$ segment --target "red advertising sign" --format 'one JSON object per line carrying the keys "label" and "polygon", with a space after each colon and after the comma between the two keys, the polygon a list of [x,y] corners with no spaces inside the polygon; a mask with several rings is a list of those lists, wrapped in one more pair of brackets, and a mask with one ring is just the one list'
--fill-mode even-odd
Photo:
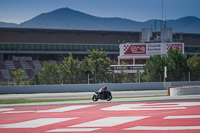
{"label": "red advertising sign", "polygon": [[183,52],[182,49],[182,44],[167,44],[167,53],[171,50],[180,50],[178,51]]}
{"label": "red advertising sign", "polygon": [[146,45],[124,45],[124,54],[146,54]]}

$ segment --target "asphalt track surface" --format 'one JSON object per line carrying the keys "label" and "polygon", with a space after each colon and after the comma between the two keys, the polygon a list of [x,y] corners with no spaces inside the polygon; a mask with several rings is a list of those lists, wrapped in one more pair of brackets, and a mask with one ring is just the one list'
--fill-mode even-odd
{"label": "asphalt track surface", "polygon": [[178,100],[171,99],[171,101],[161,101],[157,100],[153,101],[137,102],[104,102],[88,103],[61,105],[32,106],[12,107],[0,107],[0,133],[67,133],[72,133],[76,132],[81,133],[145,133],[200,133],[200,100]]}
{"label": "asphalt track surface", "polygon": [[[90,100],[57,102],[39,103],[17,104],[0,104],[0,133],[65,133],[73,132],[84,133],[133,133],[161,133],[159,132],[168,133],[200,133],[200,95],[188,95],[173,97],[169,96],[155,97],[128,98],[116,99],[112,99],[112,101],[108,102],[104,100],[100,100],[96,102]],[[28,96],[31,99],[37,98],[43,96],[46,98],[61,96],[65,97],[67,95],[73,97],[73,95],[80,97],[90,97],[94,93],[90,92],[91,93],[76,93],[54,94],[34,94],[0,95],[6,99]],[[166,91],[136,91],[132,92],[114,92],[113,96],[119,97],[123,95],[125,97],[129,95],[134,96],[166,95]]]}
{"label": "asphalt track surface", "polygon": [[[80,93],[49,93],[31,94],[16,94],[0,95],[0,100],[11,99],[17,99],[21,98],[26,99],[67,99],[84,98],[91,98],[94,93],[95,92],[82,92]],[[128,97],[145,96],[150,96],[163,95],[167,95],[167,91],[165,90],[151,90],[149,91],[112,91],[113,98],[114,97]]]}

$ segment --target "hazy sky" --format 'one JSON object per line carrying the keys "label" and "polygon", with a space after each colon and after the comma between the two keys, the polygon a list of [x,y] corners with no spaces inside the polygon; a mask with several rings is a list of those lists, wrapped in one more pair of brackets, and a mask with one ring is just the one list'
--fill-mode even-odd
{"label": "hazy sky", "polygon": [[[52,11],[56,9],[66,7],[93,15],[101,17],[118,17],[125,18],[138,21],[145,21],[151,19],[162,19],[162,10],[161,6],[162,0],[0,0],[0,21],[6,22],[19,23],[26,21],[40,14]],[[164,6],[164,18],[171,19],[175,19],[186,16],[195,16],[200,18],[200,0],[163,0]]]}

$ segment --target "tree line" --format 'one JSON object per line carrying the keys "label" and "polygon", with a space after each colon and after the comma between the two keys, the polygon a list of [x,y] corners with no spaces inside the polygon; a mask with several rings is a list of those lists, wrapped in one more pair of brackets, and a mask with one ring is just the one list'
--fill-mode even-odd
{"label": "tree line", "polygon": [[111,61],[107,58],[107,54],[103,51],[99,50],[92,50],[89,55],[85,57],[82,61],[73,58],[72,54],[70,53],[68,57],[65,57],[59,65],[57,65],[53,63],[45,62],[43,63],[43,67],[39,70],[37,72],[34,77],[30,80],[30,84],[35,84],[33,83],[40,84],[73,84],[82,83],[82,84],[90,82],[91,83],[97,83],[108,82],[109,78],[108,69],[111,63]]}
{"label": "tree line", "polygon": [[164,68],[166,65],[167,69],[167,76],[166,81],[185,81],[196,80],[196,81],[200,80],[200,57],[196,54],[191,57],[187,58],[187,56],[177,50],[170,50],[168,54],[169,55],[158,55],[152,56],[147,60],[145,65],[144,68],[144,72],[142,77],[144,81],[152,82],[159,81],[164,81]]}
{"label": "tree line", "polygon": [[164,82],[164,67],[167,66],[167,77],[166,81],[181,81],[196,80],[200,80],[200,58],[196,53],[193,57],[188,58],[183,54],[177,50],[173,50],[169,51],[168,55],[155,55],[150,57],[146,62],[144,66],[144,72],[142,73],[138,70],[136,74],[131,74],[123,72],[121,73],[114,73],[113,69],[109,66],[112,64],[116,64],[116,62],[112,61],[107,58],[107,54],[103,51],[99,50],[92,50],[88,56],[87,56],[81,61],[77,59],[73,58],[72,54],[69,54],[69,56],[64,58],[61,63],[57,65],[51,62],[43,62],[43,67],[37,71],[34,75],[26,84],[23,80],[22,69],[17,69],[19,70],[11,71],[14,77],[14,81],[15,85],[29,84],[31,85],[38,84],[36,85],[59,84],[75,84],[98,83],[121,83],[144,82]]}

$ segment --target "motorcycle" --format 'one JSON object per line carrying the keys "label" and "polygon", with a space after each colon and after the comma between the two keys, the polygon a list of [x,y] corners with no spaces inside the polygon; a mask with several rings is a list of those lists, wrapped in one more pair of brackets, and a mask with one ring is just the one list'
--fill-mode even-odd
{"label": "motorcycle", "polygon": [[94,93],[92,99],[94,101],[98,101],[99,99],[103,100],[107,100],[108,101],[112,100],[112,95],[110,91],[106,91],[102,93],[96,92],[95,91],[95,95]]}

